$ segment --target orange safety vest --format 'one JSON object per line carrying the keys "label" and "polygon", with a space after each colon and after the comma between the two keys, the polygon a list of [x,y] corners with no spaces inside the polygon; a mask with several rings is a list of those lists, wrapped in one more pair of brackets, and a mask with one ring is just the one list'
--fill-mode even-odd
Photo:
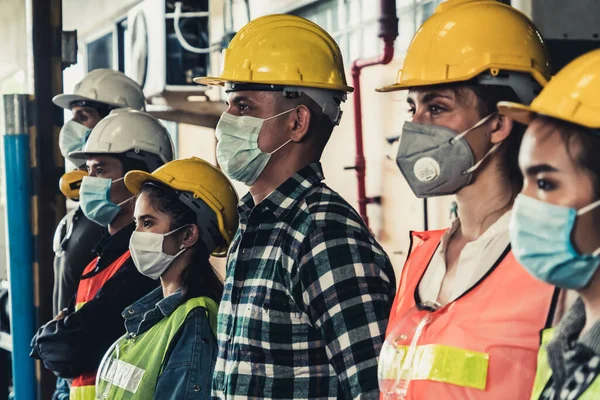
{"label": "orange safety vest", "polygon": [[[417,341],[412,344],[413,352],[406,351],[412,361],[408,374],[405,369],[398,376],[398,369],[391,372],[384,379],[395,379],[399,376],[410,376],[405,400],[433,399],[446,400],[529,400],[536,371],[536,362],[541,332],[548,323],[554,304],[557,292],[554,287],[533,278],[521,267],[508,249],[481,281],[460,297],[438,311],[430,314],[417,308],[416,299],[419,283],[437,249],[445,230],[411,233],[412,250],[402,271],[400,283],[390,316],[386,337],[393,334],[397,336],[398,328],[404,326],[410,314],[416,311],[427,316],[429,322],[423,326]],[[385,396],[381,398],[395,398],[393,394]],[[386,357],[382,350],[380,361]]]}
{"label": "orange safety vest", "polygon": [[[131,257],[129,249],[106,268],[97,274],[87,278],[85,276],[93,272],[99,258],[95,258],[85,269],[82,275],[83,277],[80,281],[76,296],[76,310],[79,310],[87,302],[93,300],[98,292],[108,280],[112,278],[115,274],[125,263]],[[96,372],[82,374],[73,380],[70,391],[70,400],[95,400],[95,388]]]}

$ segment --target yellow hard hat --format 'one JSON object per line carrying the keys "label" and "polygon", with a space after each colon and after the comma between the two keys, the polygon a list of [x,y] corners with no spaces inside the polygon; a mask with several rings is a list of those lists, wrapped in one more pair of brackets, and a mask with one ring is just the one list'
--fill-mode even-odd
{"label": "yellow hard hat", "polygon": [[600,49],[588,53],[577,58],[566,66],[553,77],[531,104],[531,106],[509,102],[501,102],[497,105],[500,112],[519,122],[526,124],[530,123],[537,113],[594,129],[600,129],[600,78]]}
{"label": "yellow hard hat", "polygon": [[[395,83],[377,90],[383,92],[409,89],[422,86],[429,86],[470,80],[488,71],[492,77],[501,77],[503,72],[513,71],[528,74],[542,87],[546,84],[550,76],[549,56],[540,33],[528,17],[514,8],[494,0],[449,0],[440,4],[433,15],[425,21],[414,36],[406,54],[403,67],[398,71]],[[535,96],[532,92],[530,100]]]}
{"label": "yellow hard hat", "polygon": [[83,177],[88,176],[88,172],[81,170],[75,170],[70,172],[65,173],[60,179],[59,184],[60,191],[69,199],[75,201],[79,201],[79,192]]}
{"label": "yellow hard hat", "polygon": [[347,85],[341,52],[335,40],[324,30],[316,24],[303,18],[291,15],[268,15],[251,21],[236,34],[225,51],[223,71],[219,77],[195,77],[194,82],[206,85],[223,85],[228,82],[307,87],[348,92],[352,92],[353,88]]}
{"label": "yellow hard hat", "polygon": [[[187,159],[175,160],[160,167],[151,174],[143,171],[129,171],[125,177],[125,185],[131,193],[138,194],[141,190],[143,185],[148,182],[156,182],[161,183],[176,191],[180,200],[197,214],[200,233],[207,232],[214,237],[202,236],[208,250],[212,255],[220,257],[225,256],[238,225],[238,217],[237,210],[238,196],[233,186],[226,176],[215,167],[200,158],[193,157]],[[211,217],[216,217],[216,221],[211,221]],[[212,212],[207,212],[207,206]],[[216,246],[210,246],[211,241]],[[218,226],[218,233],[214,228]]]}

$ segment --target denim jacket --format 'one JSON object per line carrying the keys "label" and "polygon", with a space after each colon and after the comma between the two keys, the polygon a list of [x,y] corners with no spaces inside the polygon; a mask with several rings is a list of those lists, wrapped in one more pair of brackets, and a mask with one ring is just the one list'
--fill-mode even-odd
{"label": "denim jacket", "polygon": [[[169,346],[169,350],[165,359],[163,368],[156,385],[155,399],[209,399],[211,395],[211,385],[217,350],[216,340],[210,326],[205,308],[196,308],[188,314],[186,321]],[[153,326],[164,318],[168,318],[183,302],[180,290],[164,299],[161,286],[123,311],[127,333],[138,336],[149,330]]]}

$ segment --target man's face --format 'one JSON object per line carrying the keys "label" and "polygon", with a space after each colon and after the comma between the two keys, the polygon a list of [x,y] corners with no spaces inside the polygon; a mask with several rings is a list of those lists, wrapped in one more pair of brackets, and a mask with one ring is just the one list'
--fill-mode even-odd
{"label": "man's face", "polygon": [[71,109],[73,116],[72,120],[81,124],[85,126],[90,129],[93,129],[98,123],[102,119],[98,112],[95,108],[86,106],[73,106]]}
{"label": "man's face", "polygon": [[104,155],[97,155],[89,157],[86,163],[88,175],[94,177],[109,179],[113,181],[110,191],[110,201],[115,204],[119,204],[133,196],[127,189],[122,178],[123,178],[125,173],[121,161],[116,157]]}
{"label": "man's face", "polygon": [[[282,112],[286,111],[285,106],[286,100],[280,92],[250,91],[240,91],[229,94],[229,107],[226,112],[236,116],[247,116],[264,119],[272,117]],[[263,152],[268,153],[273,151],[290,139],[290,132],[293,125],[293,113],[288,113],[264,122],[258,140],[258,146]]]}

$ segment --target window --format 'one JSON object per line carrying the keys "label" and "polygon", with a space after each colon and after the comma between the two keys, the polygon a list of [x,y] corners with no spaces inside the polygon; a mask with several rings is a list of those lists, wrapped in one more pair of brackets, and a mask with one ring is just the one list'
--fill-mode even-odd
{"label": "window", "polygon": [[[322,0],[296,10],[292,14],[306,18],[316,23],[329,32],[339,45],[347,68],[354,59],[374,57],[381,53],[382,45],[378,35],[379,2],[371,0]],[[434,12],[436,8],[443,0],[396,0],[397,6],[397,15],[399,19],[399,36],[396,42],[396,48],[401,51],[406,50],[417,28]]]}
{"label": "window", "polygon": [[86,44],[87,60],[87,69],[90,71],[100,68],[114,68],[114,62],[113,47],[114,35],[112,31],[94,40],[89,42]]}
{"label": "window", "polygon": [[377,33],[378,7],[372,7],[372,1],[366,0],[323,0],[297,10],[291,13],[306,18],[316,23],[329,32],[339,45],[343,55],[345,65],[348,66],[354,59],[379,55],[381,45]]}

